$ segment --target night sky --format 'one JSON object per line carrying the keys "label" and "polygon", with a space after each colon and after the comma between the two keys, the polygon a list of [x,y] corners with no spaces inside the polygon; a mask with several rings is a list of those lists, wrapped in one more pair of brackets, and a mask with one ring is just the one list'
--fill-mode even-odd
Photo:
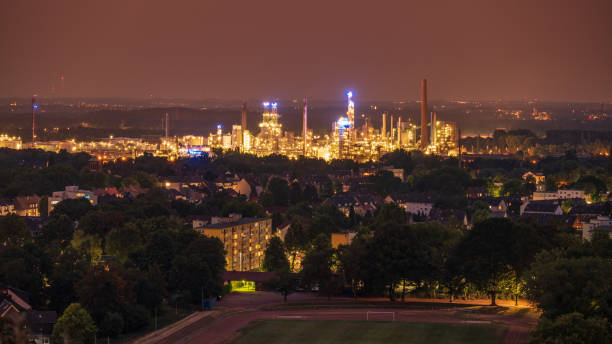
{"label": "night sky", "polygon": [[612,101],[612,0],[601,0],[421,1],[292,1],[183,0],[173,1],[132,0],[65,1],[57,0],[2,0],[0,4],[0,97],[39,95],[50,96],[53,83],[60,96],[59,73],[65,76],[64,96],[106,97],[111,96],[143,98],[150,94],[161,97],[240,99],[258,97],[338,99],[350,88],[354,90],[358,99],[413,100],[419,97],[420,78],[428,78],[431,99],[446,99],[452,97],[515,100],[531,98],[566,101]]}

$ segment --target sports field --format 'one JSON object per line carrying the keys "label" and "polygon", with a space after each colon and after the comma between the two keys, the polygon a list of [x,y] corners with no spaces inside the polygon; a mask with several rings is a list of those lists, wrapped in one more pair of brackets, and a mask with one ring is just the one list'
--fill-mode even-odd
{"label": "sports field", "polygon": [[502,343],[506,328],[501,326],[491,325],[428,323],[358,321],[332,320],[265,320],[240,330],[241,336],[232,343],[235,344],[307,344],[343,343],[360,344],[387,343],[409,343],[413,344],[430,343],[473,344]]}

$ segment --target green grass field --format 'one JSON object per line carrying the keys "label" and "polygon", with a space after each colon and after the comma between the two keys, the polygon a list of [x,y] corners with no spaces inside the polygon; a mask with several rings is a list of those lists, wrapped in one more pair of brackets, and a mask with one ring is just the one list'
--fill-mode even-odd
{"label": "green grass field", "polygon": [[327,320],[317,321],[293,320],[266,320],[254,324],[241,330],[242,335],[232,344],[290,344],[304,344],[347,343],[356,344],[391,343],[412,343],[416,344],[427,343],[476,344],[501,343],[506,330],[505,327],[493,325],[461,325],[429,323],[388,322]]}

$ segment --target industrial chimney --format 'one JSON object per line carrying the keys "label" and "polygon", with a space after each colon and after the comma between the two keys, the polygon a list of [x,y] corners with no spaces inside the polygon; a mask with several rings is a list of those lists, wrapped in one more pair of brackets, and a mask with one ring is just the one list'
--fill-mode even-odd
{"label": "industrial chimney", "polygon": [[421,148],[424,149],[429,145],[429,130],[427,127],[428,123],[427,108],[427,80],[423,78],[422,83],[422,88],[421,111]]}
{"label": "industrial chimney", "polygon": [[383,113],[382,116],[382,122],[381,135],[384,139],[386,136],[386,113]]}
{"label": "industrial chimney", "polygon": [[242,109],[241,118],[241,123],[243,133],[247,128],[247,104],[245,100],[242,104],[241,111]]}
{"label": "industrial chimney", "polygon": [[307,98],[304,98],[303,101],[303,153],[305,157],[307,153]]}

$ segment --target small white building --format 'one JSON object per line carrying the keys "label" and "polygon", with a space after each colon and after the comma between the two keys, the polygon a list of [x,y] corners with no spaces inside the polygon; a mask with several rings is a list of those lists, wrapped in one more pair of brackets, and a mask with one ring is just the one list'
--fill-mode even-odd
{"label": "small white building", "polygon": [[583,223],[582,236],[584,240],[591,240],[593,231],[599,228],[606,230],[609,232],[611,239],[612,237],[612,218],[605,216],[599,216],[596,218],[592,219],[588,222]]}
{"label": "small white building", "polygon": [[585,199],[585,193],[583,190],[569,189],[563,189],[552,192],[545,192],[537,191],[533,193],[532,198],[535,201],[545,200],[568,199]]}
{"label": "small white building", "polygon": [[431,196],[426,195],[414,194],[405,195],[387,196],[384,201],[386,203],[395,203],[400,206],[404,208],[407,213],[429,216],[430,213],[435,203]]}

